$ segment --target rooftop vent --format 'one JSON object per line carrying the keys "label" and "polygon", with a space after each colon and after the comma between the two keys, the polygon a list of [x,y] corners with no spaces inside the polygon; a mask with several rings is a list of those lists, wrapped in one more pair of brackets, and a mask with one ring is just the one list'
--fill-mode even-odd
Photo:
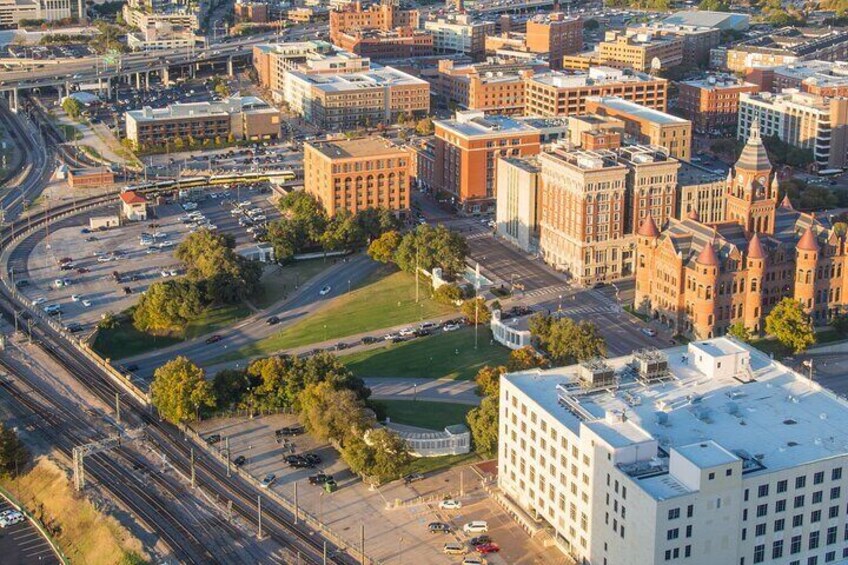
{"label": "rooftop vent", "polygon": [[616,385],[615,370],[602,359],[593,359],[581,363],[578,369],[578,377],[583,388],[588,389],[604,388]]}
{"label": "rooftop vent", "polygon": [[652,382],[664,379],[669,375],[668,370],[668,357],[662,352],[655,349],[644,349],[634,353],[632,366],[637,372],[639,380],[645,382]]}

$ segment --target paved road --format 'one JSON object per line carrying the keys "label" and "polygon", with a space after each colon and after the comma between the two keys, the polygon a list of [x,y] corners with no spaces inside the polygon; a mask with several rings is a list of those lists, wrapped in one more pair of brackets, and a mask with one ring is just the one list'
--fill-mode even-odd
{"label": "paved road", "polygon": [[803,375],[808,376],[809,368],[801,364],[810,358],[813,363],[813,380],[840,395],[848,396],[848,352],[829,352],[827,353],[816,353],[800,355],[790,358],[784,359],[784,363],[793,368]]}
{"label": "paved road", "polygon": [[[347,292],[349,285],[355,287],[370,276],[380,265],[362,254],[350,257],[345,263],[341,261],[302,286],[298,292],[286,301],[277,304],[259,314],[246,319],[229,329],[217,332],[224,338],[215,344],[206,344],[203,337],[144,355],[122,360],[122,364],[136,364],[139,368],[136,372],[136,376],[146,380],[150,378],[154,370],[177,355],[185,355],[200,366],[209,366],[211,361],[230,351],[246,346],[280,331],[320,308],[328,301]],[[270,327],[265,320],[274,314],[281,318],[281,322]],[[318,292],[325,286],[331,286],[331,291],[322,297]]]}
{"label": "paved road", "polygon": [[462,404],[477,405],[480,401],[480,397],[475,394],[476,386],[473,381],[461,381],[446,379],[439,379],[381,378],[365,378],[365,383],[372,391],[372,399],[433,401]]}
{"label": "paved road", "polygon": [[[12,564],[22,564],[35,563],[47,565],[60,563],[51,546],[38,530],[28,519],[18,524],[4,528],[0,532],[0,562]],[[4,498],[0,498],[0,511],[16,509]]]}

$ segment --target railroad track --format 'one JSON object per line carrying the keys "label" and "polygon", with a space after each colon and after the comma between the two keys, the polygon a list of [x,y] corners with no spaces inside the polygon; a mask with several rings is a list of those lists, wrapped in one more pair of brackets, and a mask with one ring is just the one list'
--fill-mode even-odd
{"label": "railroad track", "polygon": [[[292,514],[273,500],[266,497],[263,501],[262,527],[264,532],[283,547],[296,554],[302,563],[355,563],[353,557],[331,544],[325,544],[320,532],[301,526],[295,526]],[[45,352],[66,368],[80,383],[108,405],[114,401],[115,393],[124,393],[104,372],[64,337],[46,324],[36,323],[32,327],[33,337]],[[224,465],[198,447],[195,451],[195,471],[198,482],[220,499],[231,501],[233,510],[249,524],[258,525],[256,510],[257,497],[261,491],[238,474],[227,477]],[[160,420],[149,412],[149,406],[142,405],[133,399],[128,399],[129,413],[137,425],[145,427],[148,436],[181,473],[191,474],[191,443],[183,439],[180,430]],[[97,196],[34,213],[27,219],[17,220],[0,233],[0,249],[6,249],[25,233],[30,233],[45,223],[88,209],[94,208],[113,202],[118,191]],[[0,312],[9,322],[13,321],[15,310],[30,310],[30,305],[17,300],[10,289],[3,285],[0,289]],[[324,557],[329,549],[334,557]],[[36,322],[40,317],[32,316]]]}
{"label": "railroad track", "polygon": [[[147,527],[158,532],[181,562],[199,564],[217,562],[199,537],[187,527],[166,508],[165,504],[139,484],[136,478],[109,455],[96,454],[86,457],[86,471],[136,514]],[[106,438],[102,433],[92,433],[92,428],[85,420],[56,403],[43,391],[28,383],[27,390],[21,390],[14,382],[4,379],[0,381],[0,388],[25,409],[39,417],[28,421],[46,436],[58,450],[71,460],[75,446]],[[124,459],[141,463],[138,459],[129,455],[126,449],[116,448]],[[3,360],[0,360],[0,366],[9,373],[16,374],[16,370]]]}

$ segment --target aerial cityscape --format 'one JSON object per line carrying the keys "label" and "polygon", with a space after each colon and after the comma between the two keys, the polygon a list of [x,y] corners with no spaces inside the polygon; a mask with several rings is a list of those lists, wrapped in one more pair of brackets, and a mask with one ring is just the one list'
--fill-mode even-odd
{"label": "aerial cityscape", "polygon": [[681,565],[848,565],[848,0],[2,0],[0,15],[0,564]]}

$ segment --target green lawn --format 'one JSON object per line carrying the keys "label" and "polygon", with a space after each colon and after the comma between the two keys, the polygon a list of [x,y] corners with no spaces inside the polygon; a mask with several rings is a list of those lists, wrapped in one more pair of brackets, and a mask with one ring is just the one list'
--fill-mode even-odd
{"label": "green lawn", "polygon": [[322,272],[332,265],[332,261],[325,261],[321,259],[301,261],[286,266],[272,265],[267,267],[261,279],[262,291],[261,295],[252,300],[254,305],[261,309],[267,308],[278,301],[287,297],[291,292]]}
{"label": "green lawn", "polygon": [[413,400],[374,400],[373,403],[384,410],[386,415],[392,423],[408,425],[440,431],[449,425],[465,424],[467,414],[474,406],[468,405],[451,403]]}
{"label": "green lawn", "polygon": [[343,338],[352,335],[430,318],[449,317],[457,312],[455,308],[438,303],[426,297],[429,291],[422,287],[420,304],[415,302],[415,279],[409,274],[392,270],[387,267],[382,268],[358,288],[334,299],[305,319],[269,337],[215,360],[219,362],[270,354],[278,351],[302,346],[318,342]]}
{"label": "green lawn", "polygon": [[[751,345],[760,350],[766,353],[773,354],[776,359],[781,359],[787,356],[791,356],[792,352],[783,347],[777,340],[771,337],[768,337],[751,341]],[[816,342],[812,347],[818,346],[845,340],[846,336],[830,328],[824,328],[816,332]]]}
{"label": "green lawn", "polygon": [[341,360],[359,377],[383,377],[444,378],[462,380],[472,380],[480,368],[486,365],[500,365],[506,363],[510,350],[496,343],[492,344],[490,331],[482,325],[479,329],[478,348],[474,348],[474,328],[467,328],[453,332],[441,332],[432,336],[343,356]]}
{"label": "green lawn", "polygon": [[187,339],[192,339],[232,324],[238,320],[247,316],[252,312],[243,304],[226,306],[208,310],[199,317],[187,325],[181,335],[165,336],[156,336],[141,332],[133,326],[131,318],[127,315],[121,315],[119,324],[115,328],[99,331],[92,348],[103,357],[116,360],[134,356],[181,342]]}
{"label": "green lawn", "polygon": [[[466,465],[474,463],[480,460],[480,457],[473,451],[467,454],[455,455],[450,455],[438,457],[429,457],[415,458],[408,467],[405,474],[417,472],[424,474],[460,465]],[[466,481],[474,478],[466,474]],[[458,491],[458,484],[456,488]]]}

